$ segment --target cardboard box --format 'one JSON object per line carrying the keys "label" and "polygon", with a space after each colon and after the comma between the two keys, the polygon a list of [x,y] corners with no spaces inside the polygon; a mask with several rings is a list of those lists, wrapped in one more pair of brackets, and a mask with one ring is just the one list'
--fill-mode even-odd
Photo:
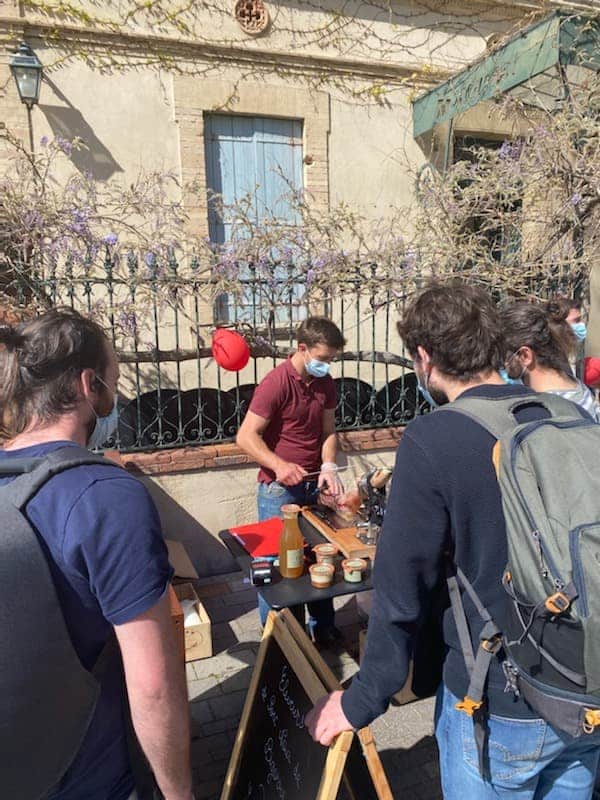
{"label": "cardboard box", "polygon": [[200,620],[200,624],[186,626],[184,621],[185,661],[192,661],[212,656],[211,622],[207,613],[197,595],[191,583],[183,583],[173,587],[179,601],[192,600]]}
{"label": "cardboard box", "polygon": [[185,648],[184,625],[183,612],[179,601],[174,591],[174,587],[170,584],[169,589],[170,613],[172,622],[174,627],[177,641],[178,654],[181,662],[185,662]]}

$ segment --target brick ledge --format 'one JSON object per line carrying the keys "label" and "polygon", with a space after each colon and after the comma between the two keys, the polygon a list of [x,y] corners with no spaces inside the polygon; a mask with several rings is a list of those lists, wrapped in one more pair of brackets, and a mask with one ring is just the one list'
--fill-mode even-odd
{"label": "brick ledge", "polygon": [[[252,460],[234,443],[159,450],[141,453],[121,454],[116,451],[109,451],[105,455],[131,472],[149,475],[175,473],[251,464]],[[348,453],[395,448],[402,435],[404,427],[393,427],[342,432],[338,433],[338,440],[342,451]]]}

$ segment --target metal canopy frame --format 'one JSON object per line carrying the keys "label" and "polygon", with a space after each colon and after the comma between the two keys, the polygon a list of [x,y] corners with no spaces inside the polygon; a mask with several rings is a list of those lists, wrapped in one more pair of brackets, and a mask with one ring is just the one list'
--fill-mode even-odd
{"label": "metal canopy frame", "polygon": [[[549,86],[553,80],[552,72],[566,68],[570,70],[585,68],[600,72],[600,16],[576,15],[557,10],[549,16],[525,29],[496,49],[434,89],[413,101],[413,130],[415,138],[429,131],[439,124],[450,120],[481,102],[511,91],[541,76],[536,82],[544,81]],[[553,97],[552,102],[560,102],[560,97]]]}

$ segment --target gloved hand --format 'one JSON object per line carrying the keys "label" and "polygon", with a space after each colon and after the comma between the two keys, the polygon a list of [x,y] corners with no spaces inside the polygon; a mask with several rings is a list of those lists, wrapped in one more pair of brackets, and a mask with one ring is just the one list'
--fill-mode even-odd
{"label": "gloved hand", "polygon": [[323,462],[317,484],[320,493],[319,498],[321,503],[332,508],[336,508],[336,498],[344,492],[344,487],[338,475],[337,466],[334,462]]}

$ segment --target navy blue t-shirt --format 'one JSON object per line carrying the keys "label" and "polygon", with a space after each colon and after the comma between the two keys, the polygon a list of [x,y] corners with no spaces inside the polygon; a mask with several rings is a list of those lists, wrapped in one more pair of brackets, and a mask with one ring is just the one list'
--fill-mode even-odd
{"label": "navy blue t-shirt", "polygon": [[[90,465],[73,468],[57,475],[44,485],[26,507],[26,515],[43,544],[67,627],[76,651],[84,667],[91,670],[115,626],[128,622],[155,605],[168,589],[171,571],[157,511],[146,489],[140,482],[116,466]],[[118,655],[102,679],[100,696],[93,718],[81,749],[61,783],[49,797],[56,800],[125,800],[134,788],[127,750],[124,708],[124,685]],[[41,456],[74,443],[59,441],[11,451],[0,450],[1,460]],[[0,479],[1,484],[13,479],[8,477]]]}

